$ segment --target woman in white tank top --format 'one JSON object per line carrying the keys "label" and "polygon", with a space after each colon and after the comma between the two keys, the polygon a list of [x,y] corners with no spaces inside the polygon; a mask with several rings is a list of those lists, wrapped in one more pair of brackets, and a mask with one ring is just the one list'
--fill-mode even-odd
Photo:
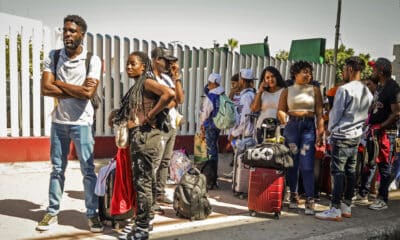
{"label": "woman in white tank top", "polygon": [[261,111],[256,124],[257,139],[260,144],[263,140],[261,128],[262,121],[266,118],[273,118],[277,119],[277,113],[280,96],[282,92],[286,85],[278,69],[272,66],[267,66],[262,72],[260,77],[261,83],[260,81],[259,87],[254,100],[251,105],[252,112],[256,112]]}
{"label": "woman in white tank top", "polygon": [[[322,138],[324,130],[324,124],[322,116],[323,103],[320,88],[309,84],[312,77],[312,67],[308,62],[300,61],[293,64],[291,68],[291,74],[295,81],[294,85],[284,89],[281,95],[278,108],[278,117],[282,124],[286,124],[284,132],[285,141],[293,155],[294,167],[289,169],[287,176],[291,193],[291,199],[289,208],[297,208],[298,200],[298,181],[299,169],[303,177],[303,184],[306,194],[305,214],[310,215],[314,215],[314,166],[315,144],[322,144]],[[287,115],[289,120],[287,122]]]}

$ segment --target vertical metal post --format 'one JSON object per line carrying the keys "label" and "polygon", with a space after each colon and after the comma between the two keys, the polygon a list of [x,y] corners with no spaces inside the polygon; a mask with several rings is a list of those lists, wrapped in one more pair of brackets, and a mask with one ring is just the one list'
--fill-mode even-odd
{"label": "vertical metal post", "polygon": [[334,55],[334,63],[335,69],[337,66],[337,58],[338,48],[338,44],[340,33],[340,27],[341,9],[341,0],[338,0],[338,4],[337,15],[336,24],[335,28],[336,28],[335,38]]}

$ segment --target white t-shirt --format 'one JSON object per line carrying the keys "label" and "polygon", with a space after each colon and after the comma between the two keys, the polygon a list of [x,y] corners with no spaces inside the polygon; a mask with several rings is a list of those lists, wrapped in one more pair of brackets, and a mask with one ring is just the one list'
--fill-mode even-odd
{"label": "white t-shirt", "polygon": [[[170,77],[170,76],[167,75],[162,73],[161,76],[161,78],[156,76],[156,78],[158,82],[159,83],[173,89],[175,89],[175,85]],[[171,121],[171,127],[175,129],[176,129],[176,123],[177,111],[175,107],[170,109],[169,110],[169,114]]]}
{"label": "white t-shirt", "polygon": [[[65,52],[65,49],[61,49],[57,66],[57,79],[73,85],[82,85],[88,76],[88,78],[100,79],[101,69],[101,60],[96,56],[92,56],[90,62],[87,77],[86,74],[86,69],[85,62],[87,55],[87,51],[84,47],[82,53],[73,59],[69,59]],[[58,104],[52,115],[52,122],[71,125],[92,125],[93,123],[94,109],[89,99],[67,98],[58,98]],[[54,73],[54,64],[53,57],[56,50],[52,50],[49,54],[44,63],[44,71]]]}
{"label": "white t-shirt", "polygon": [[273,93],[266,91],[263,92],[261,98],[262,103],[261,104],[261,111],[256,124],[256,128],[260,128],[263,120],[266,118],[277,118],[277,110],[279,102],[280,96],[283,90],[283,88],[282,88],[277,91]]}

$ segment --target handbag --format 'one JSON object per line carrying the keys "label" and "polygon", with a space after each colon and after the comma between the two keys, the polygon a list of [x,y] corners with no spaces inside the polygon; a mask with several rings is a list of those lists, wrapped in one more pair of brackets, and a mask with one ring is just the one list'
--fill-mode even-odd
{"label": "handbag", "polygon": [[201,135],[200,133],[196,133],[194,137],[194,162],[197,163],[204,162],[208,160],[207,149],[207,145],[205,140]]}
{"label": "handbag", "polygon": [[177,127],[181,127],[185,122],[184,117],[182,114],[177,111],[176,116],[176,125]]}
{"label": "handbag", "polygon": [[243,163],[252,167],[258,167],[271,168],[281,170],[293,167],[293,159],[289,149],[285,145],[278,143],[265,143],[249,148],[245,150],[243,157]]}
{"label": "handbag", "polygon": [[117,147],[119,148],[126,149],[129,144],[129,132],[128,125],[126,120],[122,120],[118,125],[114,125],[115,127],[115,131],[114,129],[115,135],[115,142]]}
{"label": "handbag", "polygon": [[121,106],[116,113],[113,120],[114,125],[115,141],[116,146],[119,148],[126,149],[129,144],[130,139],[129,138],[128,117],[130,109],[129,104],[130,98],[132,91],[133,87],[133,85],[123,97],[120,102],[120,106]]}

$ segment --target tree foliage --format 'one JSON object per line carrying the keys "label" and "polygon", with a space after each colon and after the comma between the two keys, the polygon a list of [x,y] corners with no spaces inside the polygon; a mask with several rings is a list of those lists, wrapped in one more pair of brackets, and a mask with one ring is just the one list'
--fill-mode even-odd
{"label": "tree foliage", "polygon": [[229,48],[230,52],[233,52],[235,48],[236,49],[239,45],[239,43],[237,39],[231,38],[227,40],[227,45]]}
{"label": "tree foliage", "polygon": [[276,59],[281,60],[288,60],[289,56],[289,52],[284,50],[279,50],[279,51],[275,56]]}
{"label": "tree foliage", "polygon": [[[337,61],[336,78],[336,82],[338,82],[342,81],[342,72],[344,65],[345,61],[348,57],[355,56],[355,52],[353,48],[347,48],[342,44],[338,47]],[[368,54],[361,53],[357,55],[357,56],[364,60],[366,64],[366,67],[361,76],[363,79],[371,75],[372,73],[372,68],[367,64],[370,60],[370,55]],[[330,64],[334,64],[334,49],[327,49],[325,52],[325,63]]]}

